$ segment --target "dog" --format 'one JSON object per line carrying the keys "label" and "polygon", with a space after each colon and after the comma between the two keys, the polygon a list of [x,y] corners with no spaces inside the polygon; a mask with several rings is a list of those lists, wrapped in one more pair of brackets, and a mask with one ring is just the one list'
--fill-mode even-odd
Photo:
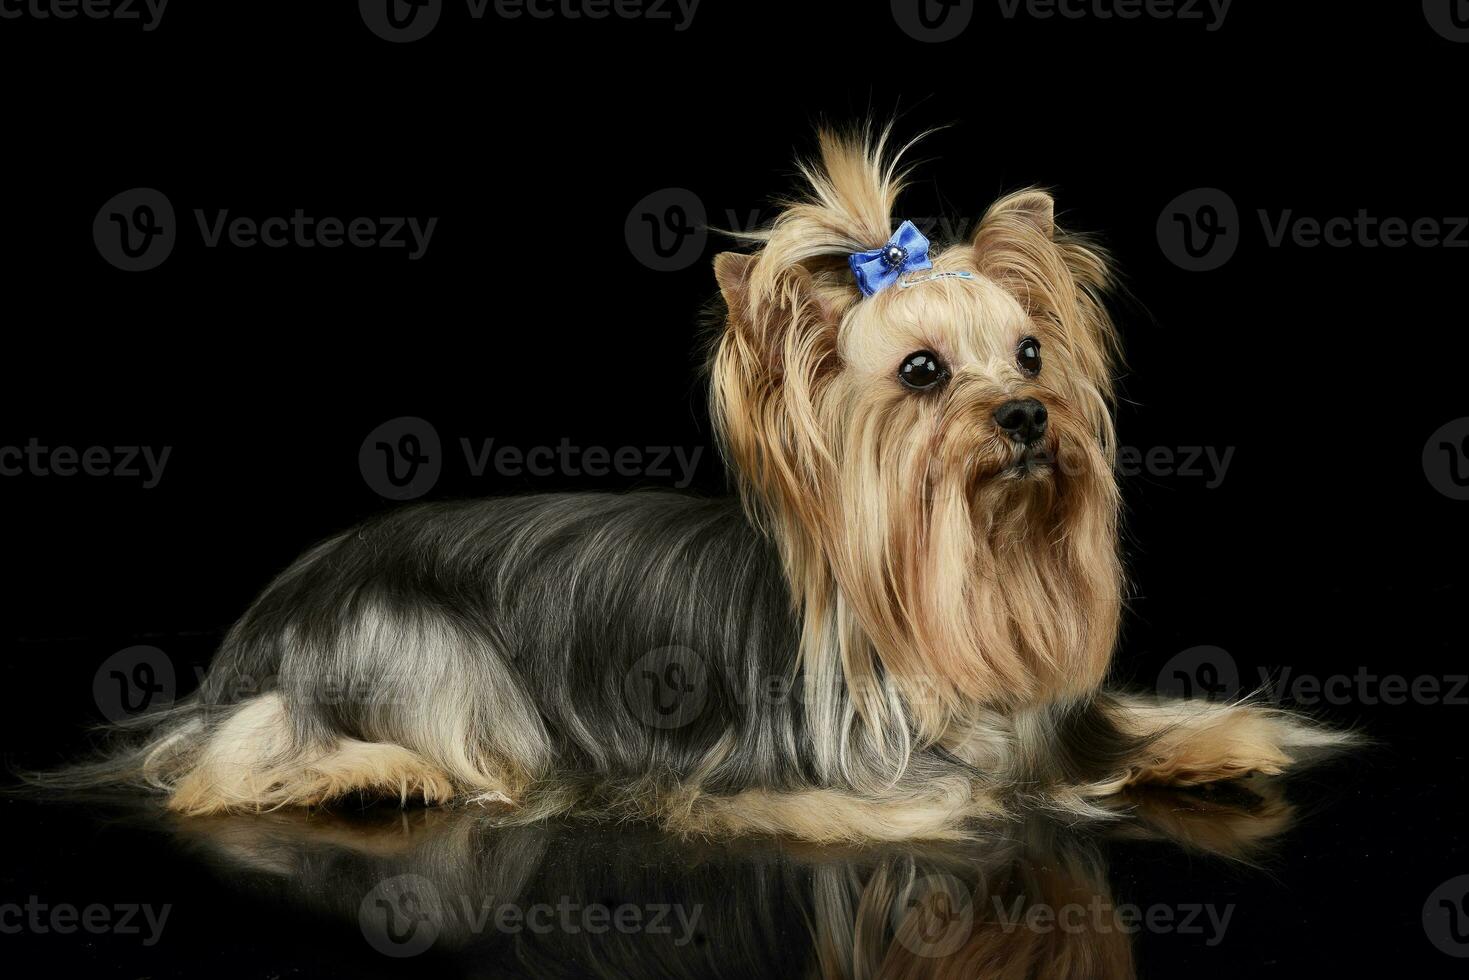
{"label": "dog", "polygon": [[819,157],[799,167],[807,188],[742,250],[715,257],[721,317],[708,357],[711,418],[737,490],[724,500],[662,492],[561,494],[422,504],[391,511],[311,548],[273,581],[229,631],[198,691],[170,708],[126,722],[106,755],[55,776],[58,784],[152,786],[182,815],[317,806],[356,796],[484,805],[514,824],[566,813],[648,821],[683,835],[777,834],[821,843],[960,838],[975,820],[1033,805],[1083,816],[1109,813],[1104,801],[1135,785],[1191,786],[1256,773],[1277,774],[1351,742],[1350,735],[1262,704],[1171,700],[1105,689],[1124,597],[1112,415],[1120,339],[1103,301],[1114,276],[1101,248],[1057,226],[1052,195],[1034,188],[1007,195],[989,207],[971,239],[936,247],[894,211],[907,173],[886,129],[820,133]]}

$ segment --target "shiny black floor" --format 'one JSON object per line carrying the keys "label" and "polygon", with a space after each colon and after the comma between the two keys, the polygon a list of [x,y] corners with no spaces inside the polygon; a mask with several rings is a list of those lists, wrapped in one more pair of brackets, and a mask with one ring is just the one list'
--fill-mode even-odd
{"label": "shiny black floor", "polygon": [[1255,778],[1202,793],[1160,792],[1132,797],[1114,820],[1067,826],[1041,815],[982,828],[969,844],[832,849],[762,839],[723,844],[671,840],[646,829],[572,824],[498,828],[484,813],[383,807],[338,814],[294,812],[180,820],[134,804],[5,800],[0,919],[8,960],[85,976],[361,977],[394,974],[504,977],[1214,977],[1391,968],[1411,977],[1463,976],[1469,944],[1463,912],[1469,857],[1456,841],[1465,813],[1427,784],[1412,757],[1375,751],[1283,784]]}

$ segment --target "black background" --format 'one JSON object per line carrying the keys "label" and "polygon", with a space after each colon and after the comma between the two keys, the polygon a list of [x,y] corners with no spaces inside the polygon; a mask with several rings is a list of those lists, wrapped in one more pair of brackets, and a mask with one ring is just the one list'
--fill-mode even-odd
{"label": "black background", "polygon": [[[1466,504],[1437,492],[1424,472],[1423,448],[1438,427],[1465,415],[1464,248],[1269,247],[1257,213],[1447,219],[1468,213],[1457,146],[1469,47],[1439,37],[1416,2],[1342,10],[1341,6],[1236,3],[1218,31],[1198,21],[1005,18],[983,2],[959,39],[926,45],[900,31],[886,3],[757,5],[703,0],[688,30],[649,20],[472,20],[452,1],[427,39],[394,45],[370,34],[353,5],[171,5],[155,32],[115,21],[0,20],[7,183],[3,244],[7,343],[0,394],[0,445],[172,447],[162,480],[25,474],[0,478],[5,711],[0,742],[11,761],[44,766],[80,747],[98,664],[125,646],[154,644],[188,677],[259,588],[309,543],[390,505],[364,482],[357,451],[373,427],[403,415],[431,421],[447,452],[432,498],[670,484],[674,477],[472,475],[458,443],[704,448],[694,490],[723,490],[706,420],[697,346],[718,235],[683,270],[655,271],[639,261],[624,232],[634,204],[670,186],[694,191],[714,225],[737,223],[792,187],[792,160],[811,148],[815,123],[897,115],[901,137],[944,124],[915,154],[926,160],[899,216],[944,214],[970,225],[999,193],[1035,183],[1054,188],[1063,225],[1096,233],[1115,255],[1129,291],[1114,304],[1129,358],[1118,428],[1123,446],[1234,450],[1222,483],[1166,472],[1124,477],[1132,600],[1116,665],[1119,679],[1150,688],[1168,659],[1199,644],[1227,649],[1248,682],[1267,671],[1448,677],[1463,673]],[[1256,918],[1220,949],[1155,948],[1146,976],[1403,961],[1424,977],[1462,968],[1430,945],[1419,919],[1430,890],[1469,869],[1462,839],[1465,704],[1380,704],[1356,695],[1318,711],[1383,743],[1350,765],[1323,771],[1325,811],[1293,835],[1268,877],[1212,871]],[[4,891],[75,901],[138,876],[150,894],[197,894],[197,873],[166,858],[98,861],[85,822],[7,800],[17,854]],[[404,250],[203,247],[193,209],[247,216],[438,217],[426,256],[409,262]],[[199,946],[256,951],[260,963],[289,964],[310,937],[270,943],[220,925],[241,907],[213,896],[153,949],[53,935],[22,937],[37,956],[185,976]],[[179,244],[158,269],[125,274],[99,256],[90,228],[104,201],[134,186],[161,189],[179,214]],[[1216,272],[1185,272],[1163,254],[1155,227],[1171,200],[1199,186],[1223,189],[1240,209],[1238,253]],[[1173,865],[1115,869],[1141,891],[1187,882],[1199,870],[1181,855]]]}

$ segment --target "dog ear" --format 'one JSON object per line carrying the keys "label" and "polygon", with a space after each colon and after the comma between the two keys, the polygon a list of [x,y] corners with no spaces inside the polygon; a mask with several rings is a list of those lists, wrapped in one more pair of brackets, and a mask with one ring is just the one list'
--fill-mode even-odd
{"label": "dog ear", "polygon": [[1004,253],[1031,253],[1037,257],[1050,254],[1050,249],[1064,234],[1057,234],[1054,197],[1047,191],[1031,188],[1009,194],[995,202],[984,215],[975,234],[973,245],[980,258],[982,269],[986,258],[998,257],[1003,263],[1006,257]]}
{"label": "dog ear", "polygon": [[714,258],[714,271],[728,314],[726,332],[741,348],[749,369],[766,371],[776,381],[793,369],[816,376],[830,366],[826,359],[835,354],[835,336],[847,290],[833,283],[825,270],[817,274],[801,263],[782,269],[760,268],[771,260],[759,253],[722,252]]}
{"label": "dog ear", "polygon": [[831,458],[817,414],[817,402],[838,365],[837,334],[846,289],[798,263],[781,268],[765,266],[775,257],[763,251],[755,254],[721,253],[714,261],[715,272],[729,315],[710,361],[713,410],[722,446],[743,488],[763,504],[785,513],[802,512],[811,506],[817,487],[831,479]]}
{"label": "dog ear", "polygon": [[1013,222],[1017,225],[1027,225],[1048,240],[1055,239],[1055,205],[1053,196],[1045,190],[1031,188],[1014,193],[1003,198],[990,208],[985,220],[996,223]]}
{"label": "dog ear", "polygon": [[755,257],[749,254],[734,252],[721,252],[714,259],[715,276],[727,307],[732,314],[743,309],[749,280],[749,276]]}
{"label": "dog ear", "polygon": [[1064,285],[1060,280],[1069,280],[1074,286],[1086,289],[1104,290],[1110,283],[1111,276],[1105,253],[1084,239],[1061,230],[1056,226],[1054,197],[1045,190],[1030,188],[1006,195],[990,207],[979,224],[972,244],[978,258],[981,272],[1001,280],[1051,278],[1056,286]]}
{"label": "dog ear", "polygon": [[972,243],[979,272],[1009,289],[1033,317],[1058,325],[1079,366],[1110,401],[1112,377],[1120,356],[1116,331],[1100,299],[1113,282],[1107,253],[1083,237],[1057,227],[1053,195],[1035,187],[1007,195],[991,206],[980,223]]}

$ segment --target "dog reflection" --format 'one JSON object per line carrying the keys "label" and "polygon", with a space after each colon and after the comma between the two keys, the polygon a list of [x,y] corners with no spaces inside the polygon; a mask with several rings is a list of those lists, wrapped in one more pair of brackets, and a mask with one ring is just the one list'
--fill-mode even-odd
{"label": "dog reflection", "polygon": [[1103,828],[1078,831],[1040,819],[989,826],[971,843],[835,850],[761,839],[717,844],[674,840],[650,830],[545,824],[505,828],[462,810],[370,811],[356,817],[296,812],[179,820],[175,832],[231,874],[357,926],[367,944],[388,957],[430,956],[476,975],[551,977],[1043,978],[1058,980],[1135,977],[1131,935],[1138,928],[1109,890],[1103,854],[1108,838],[1159,839],[1246,863],[1291,823],[1291,811],[1268,782],[1222,792],[1146,792],[1118,802],[1119,819]]}

